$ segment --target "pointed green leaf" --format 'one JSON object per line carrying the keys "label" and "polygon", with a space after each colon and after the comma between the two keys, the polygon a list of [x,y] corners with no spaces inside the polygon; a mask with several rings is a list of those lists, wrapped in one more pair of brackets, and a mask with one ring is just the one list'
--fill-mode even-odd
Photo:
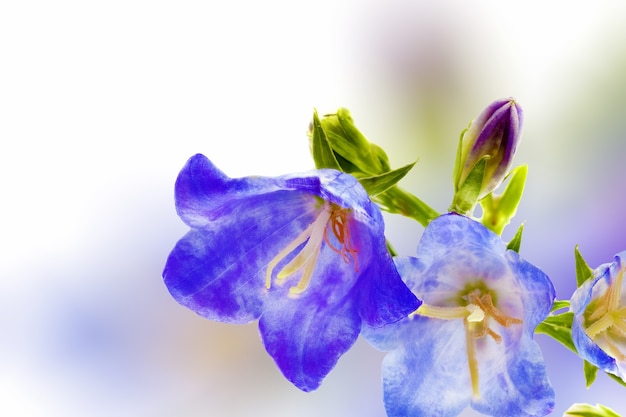
{"label": "pointed green leaf", "polygon": [[371,196],[375,196],[387,190],[395,185],[412,169],[416,162],[415,162],[405,166],[383,174],[359,179],[359,181],[368,193]]}
{"label": "pointed green leaf", "polygon": [[356,166],[349,161],[344,158],[340,155],[336,153],[334,153],[334,155],[338,163],[341,168],[340,170],[344,172],[349,173],[356,177],[362,176],[362,173],[359,167]]}
{"label": "pointed green leaf", "polygon": [[578,353],[573,343],[571,332],[571,328],[574,314],[570,312],[548,316],[545,320],[538,325],[535,332],[547,335],[551,337],[575,353]]}
{"label": "pointed green leaf", "polygon": [[369,142],[361,132],[356,127],[353,119],[348,109],[344,108],[339,108],[336,114],[337,121],[341,132],[343,133],[341,139],[352,145],[354,147],[362,151],[362,156],[365,158],[369,156]]}
{"label": "pointed green leaf", "polygon": [[398,255],[395,249],[389,241],[389,240],[385,239],[387,249],[389,253],[392,257],[394,257]]}
{"label": "pointed green leaf", "polygon": [[553,306],[551,310],[553,312],[566,308],[569,308],[570,306],[570,301],[568,300],[556,300],[553,304]]}
{"label": "pointed green leaf", "polygon": [[384,150],[379,146],[375,144],[370,142],[370,146],[372,157],[376,159],[380,167],[380,172],[386,172],[392,169],[390,168],[388,157]]}
{"label": "pointed green leaf", "polygon": [[467,128],[466,128],[461,132],[458,143],[457,148],[455,163],[453,171],[453,181],[455,188],[455,193],[457,190],[459,185],[461,172],[463,167],[464,161],[461,160],[462,156],[462,150],[463,138],[465,134],[471,125],[471,121]]}
{"label": "pointed green leaf", "polygon": [[452,204],[448,210],[464,215],[470,215],[476,205],[482,185],[486,163],[490,156],[485,156],[478,161],[474,166],[463,183],[455,193]]}
{"label": "pointed green leaf", "polygon": [[390,169],[387,156],[381,148],[370,143],[362,133],[355,126],[349,111],[345,108],[341,108],[334,114],[325,115],[321,121],[321,125],[325,132],[330,146],[335,154],[350,164],[352,171],[345,171],[358,173],[361,176],[371,176],[383,173]]}
{"label": "pointed green leaf", "polygon": [[563,417],[622,417],[611,409],[607,407],[600,404],[593,406],[589,404],[575,403],[565,412]]}
{"label": "pointed green leaf", "polygon": [[523,222],[519,227],[515,235],[507,245],[507,249],[509,249],[514,251],[519,254],[524,226]]}
{"label": "pointed green leaf", "polygon": [[584,259],[579,249],[577,244],[575,250],[576,274],[577,286],[580,287],[587,279],[593,275],[593,271]]}
{"label": "pointed green leaf", "polygon": [[317,169],[330,168],[342,171],[340,167],[329,143],[326,135],[322,126],[316,110],[314,111],[312,126],[311,145],[311,152]]}
{"label": "pointed green leaf", "polygon": [[592,385],[596,378],[597,374],[598,368],[590,363],[588,361],[584,360],[583,367],[585,378],[586,384],[586,388],[588,388]]}
{"label": "pointed green leaf", "polygon": [[414,195],[397,186],[393,186],[382,193],[377,195],[372,198],[381,209],[391,213],[400,214],[418,221],[424,228],[435,218],[439,217],[439,213]]}
{"label": "pointed green leaf", "polygon": [[[388,158],[383,149],[367,140],[365,136],[356,128],[352,117],[348,109],[344,108],[339,108],[336,115],[343,130],[352,143],[352,148],[358,148],[360,158],[364,164],[363,168],[365,172],[371,172],[375,174],[379,174],[390,170]],[[350,159],[354,153],[352,149],[347,149]]]}
{"label": "pointed green leaf", "polygon": [[619,384],[625,387],[626,387],[626,382],[621,379],[615,375],[614,375],[610,373],[606,373],[609,377]]}
{"label": "pointed green leaf", "polygon": [[515,215],[523,193],[528,169],[526,165],[521,165],[512,170],[508,175],[509,181],[503,192],[499,195],[489,194],[480,202],[483,212],[482,223],[500,236],[504,229]]}
{"label": "pointed green leaf", "polygon": [[516,214],[517,209],[522,197],[525,186],[528,170],[528,165],[522,165],[513,169],[507,176],[510,178],[508,183],[500,197],[499,209],[501,213],[510,219]]}

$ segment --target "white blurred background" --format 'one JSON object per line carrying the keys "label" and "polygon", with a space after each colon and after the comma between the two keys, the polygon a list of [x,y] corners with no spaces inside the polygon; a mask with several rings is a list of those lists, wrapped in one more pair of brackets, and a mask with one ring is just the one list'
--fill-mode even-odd
{"label": "white blurred background", "polygon": [[[384,416],[379,367],[383,356],[361,340],[341,361],[316,393],[300,393],[282,377],[260,344],[255,325],[230,326],[205,320],[174,303],[159,277],[167,254],[187,229],[174,213],[172,183],[190,155],[201,151],[231,176],[280,174],[312,168],[305,133],[314,107],[324,114],[348,106],[362,132],[387,150],[395,168],[421,158],[402,185],[440,210],[446,210],[451,199],[451,173],[458,133],[493,99],[514,95],[525,110],[526,122],[517,162],[531,165],[525,198],[507,238],[522,220],[527,223],[521,254],[551,275],[559,298],[569,298],[575,286],[573,250],[577,243],[593,268],[626,248],[626,116],[626,5],[618,1],[563,2],[319,0],[308,4],[278,0],[217,2],[189,1],[30,1],[0,2],[0,414],[4,416],[130,416],[134,417],[197,416]],[[590,390],[584,388],[581,361],[557,343],[538,335],[557,395],[556,416],[574,402],[600,403],[626,412],[626,391],[602,374]],[[402,254],[412,254],[422,229],[415,223],[388,215],[388,236]]]}

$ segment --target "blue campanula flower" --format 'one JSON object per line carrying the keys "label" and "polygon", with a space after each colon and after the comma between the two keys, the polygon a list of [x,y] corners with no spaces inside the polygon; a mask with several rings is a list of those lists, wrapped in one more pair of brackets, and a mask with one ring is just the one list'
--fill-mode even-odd
{"label": "blue campanula flower", "polygon": [[573,294],[570,307],[575,316],[572,325],[572,338],[580,356],[603,371],[611,373],[626,381],[626,287],[623,282],[626,269],[626,250],[616,255],[613,262],[601,265],[593,271],[592,277],[586,280]]}
{"label": "blue campanula flower", "polygon": [[177,244],[169,256],[162,276],[173,297],[180,303],[204,317],[221,322],[244,323],[259,319],[260,333],[265,347],[287,379],[304,391],[314,390],[356,340],[363,325],[380,326],[399,320],[419,306],[419,302],[402,281],[386,248],[382,215],[355,178],[331,169],[273,178],[260,177],[229,178],[200,153],[189,160],[178,176],[175,193],[177,213],[191,229]]}
{"label": "blue campanula flower", "polygon": [[555,297],[554,289],[549,279],[542,271],[522,259],[495,234],[477,222],[458,214],[446,214],[432,221],[425,230],[417,249],[417,257],[395,257],[398,269],[403,279],[423,303],[415,312],[402,321],[374,330],[369,330],[363,334],[375,347],[389,352],[383,362],[383,383],[385,404],[389,417],[456,416],[468,405],[482,413],[494,416],[545,416],[554,407],[554,392],[548,381],[541,351],[533,339],[533,330],[549,313]]}

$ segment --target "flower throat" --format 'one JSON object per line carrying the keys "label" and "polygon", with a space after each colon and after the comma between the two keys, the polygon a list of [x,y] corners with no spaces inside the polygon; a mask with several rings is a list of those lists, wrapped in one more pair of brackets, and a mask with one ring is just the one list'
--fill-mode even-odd
{"label": "flower throat", "polygon": [[267,269],[265,286],[268,290],[271,286],[272,276],[274,268],[290,254],[305,243],[300,252],[276,274],[276,283],[280,285],[290,277],[302,269],[302,276],[298,284],[290,288],[290,293],[296,295],[305,291],[309,284],[317,262],[323,242],[348,264],[353,264],[355,272],[358,272],[357,248],[354,247],[348,223],[349,209],[326,203],[322,207],[321,212],[313,222],[278,254],[270,262]]}
{"label": "flower throat", "polygon": [[463,319],[465,330],[467,356],[473,397],[480,398],[478,366],[478,361],[476,355],[476,340],[489,335],[498,345],[502,341],[502,337],[491,328],[490,321],[492,319],[501,326],[505,328],[522,323],[521,319],[508,316],[497,308],[492,297],[492,293],[485,285],[478,285],[477,287],[469,288],[458,296],[461,305],[453,307],[445,307],[423,304],[411,315],[419,315],[427,317],[448,320]]}

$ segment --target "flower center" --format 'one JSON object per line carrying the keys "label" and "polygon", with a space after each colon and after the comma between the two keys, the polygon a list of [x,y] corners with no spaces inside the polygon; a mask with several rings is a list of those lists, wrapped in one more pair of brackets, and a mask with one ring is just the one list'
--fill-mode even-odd
{"label": "flower center", "polygon": [[613,339],[626,337],[626,307],[620,307],[621,297],[621,290],[624,273],[626,272],[626,265],[618,272],[614,282],[609,287],[604,295],[591,302],[587,308],[585,314],[585,320],[586,332],[590,338],[603,347],[611,356],[621,361],[626,360],[626,356],[610,341]]}
{"label": "flower center", "polygon": [[[346,264],[354,264],[354,270],[358,272],[357,248],[354,247],[348,223],[349,209],[339,207],[333,204],[324,204],[318,217],[277,255],[269,262],[266,274],[266,288],[270,289],[274,267],[304,244],[295,257],[289,262],[277,273],[275,282],[279,285],[298,271],[302,271],[302,275],[298,284],[290,288],[290,293],[296,295],[305,291],[310,283],[323,243],[340,256]],[[332,233],[328,233],[329,228]]]}
{"label": "flower center", "polygon": [[498,309],[494,304],[490,290],[486,288],[474,288],[463,294],[459,298],[464,305],[451,307],[432,306],[424,303],[411,315],[419,315],[427,317],[448,320],[463,319],[465,329],[467,357],[473,394],[475,398],[480,398],[478,367],[478,361],[476,355],[476,340],[488,335],[497,343],[501,343],[502,337],[489,326],[492,319],[500,325],[507,328],[514,324],[521,324],[523,320],[508,316]]}

